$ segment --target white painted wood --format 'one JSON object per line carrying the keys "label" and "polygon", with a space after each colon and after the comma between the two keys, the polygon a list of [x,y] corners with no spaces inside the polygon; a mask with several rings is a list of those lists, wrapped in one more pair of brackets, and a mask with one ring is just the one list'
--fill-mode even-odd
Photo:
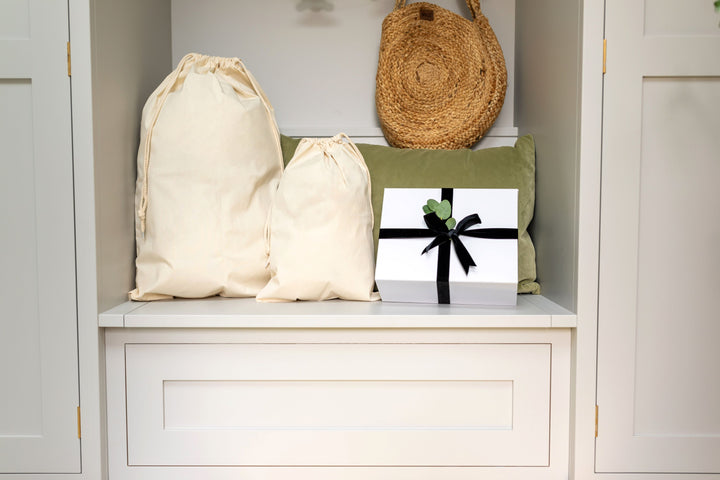
{"label": "white painted wood", "polygon": [[682,474],[654,473],[594,473],[596,474],[586,473],[584,475],[576,478],[587,478],[617,480],[667,480],[680,479],[684,480],[687,478],[690,480],[717,480],[720,476],[716,474],[692,474],[692,476],[683,476]]}
{"label": "white painted wood", "polygon": [[[332,478],[366,478],[369,468],[313,467],[290,466],[279,468],[228,466],[179,468],[166,466],[128,465],[126,447],[130,444],[130,459],[133,455],[134,439],[148,444],[144,451],[154,451],[156,455],[173,455],[167,444],[147,442],[145,430],[157,430],[163,439],[175,436],[226,436],[259,435],[252,428],[238,429],[197,428],[198,424],[212,425],[224,419],[252,422],[259,417],[231,412],[226,415],[213,413],[213,408],[228,409],[233,400],[216,395],[219,391],[232,392],[239,382],[217,382],[224,378],[264,378],[260,385],[287,389],[287,382],[268,382],[268,378],[312,378],[326,389],[334,383],[334,395],[348,387],[364,389],[369,401],[363,402],[353,394],[355,408],[367,411],[380,409],[381,417],[350,416],[335,405],[318,413],[343,424],[343,417],[354,419],[366,430],[350,431],[356,437],[387,434],[377,428],[386,410],[371,401],[378,399],[367,391],[372,382],[336,382],[316,379],[362,378],[371,373],[390,385],[389,392],[419,387],[418,379],[439,378],[444,372],[454,380],[443,384],[451,391],[458,387],[457,378],[485,378],[487,373],[525,369],[530,359],[541,350],[550,370],[538,384],[549,382],[550,402],[544,406],[550,409],[550,421],[549,452],[545,450],[545,466],[537,467],[370,467],[374,478],[436,478],[467,479],[490,475],[494,478],[567,478],[567,446],[569,386],[569,330],[427,330],[394,330],[360,329],[348,330],[256,329],[246,330],[108,329],[107,341],[110,477],[131,479],[198,478],[222,479],[236,477],[281,479]],[[349,453],[336,444],[326,449],[322,438],[333,435],[333,430],[320,430],[305,448],[310,456],[321,456],[336,450],[348,455],[364,455],[379,449],[373,446]],[[426,425],[434,418],[446,423],[464,421],[456,412],[430,410],[413,413],[414,407],[409,405],[408,411],[400,410],[412,424],[418,422]],[[179,386],[214,404],[179,418],[177,409],[187,407],[172,389]],[[292,412],[312,411],[314,402],[307,398],[313,390],[300,388],[306,398],[294,396],[291,403],[309,401],[307,410],[298,406],[281,409],[280,419],[264,418],[265,423],[299,421]],[[262,441],[243,448],[217,447],[236,457],[262,451]],[[293,435],[274,429],[264,433],[263,438],[286,434],[291,440],[304,434],[301,418]],[[387,444],[381,455],[415,455],[395,443]],[[212,440],[203,439],[201,443],[194,443],[192,455],[217,455],[210,449],[203,453],[196,445],[214,445]],[[526,373],[517,373],[531,383],[538,382],[537,366]],[[272,461],[294,453],[275,445]],[[480,361],[485,357],[502,351],[503,362]],[[401,436],[419,435],[424,432],[405,426]],[[515,381],[513,401],[516,405],[523,390]],[[145,411],[150,420],[130,419],[138,411]],[[205,381],[176,383],[176,379],[189,377]],[[513,420],[513,428],[528,419],[517,415]],[[387,382],[391,378],[400,378],[404,372],[408,378],[405,382]],[[182,419],[185,429],[168,429],[168,419],[175,428]],[[283,404],[290,399],[271,397],[268,401]],[[136,395],[130,389],[144,390],[152,393]],[[464,388],[484,384],[464,381]],[[165,430],[162,430],[163,402],[165,406]],[[129,380],[126,406],[125,373]],[[392,398],[387,403],[388,407],[399,406]],[[143,436],[132,435],[135,429],[143,430]],[[507,413],[497,412],[503,424]],[[442,399],[442,392],[434,392],[434,399]],[[472,431],[458,430],[458,434],[471,435]],[[125,414],[127,407],[129,423],[126,431]],[[512,454],[523,456],[524,447]],[[162,401],[163,378],[166,396]],[[425,403],[431,399],[422,397],[418,402]],[[198,358],[206,359],[205,369]],[[487,434],[504,432],[490,429]],[[231,360],[241,354],[242,361]],[[329,354],[333,361],[323,361]],[[255,382],[245,382],[244,389]],[[541,398],[532,397],[536,404]]]}
{"label": "white painted wood", "polygon": [[540,296],[519,295],[517,307],[484,307],[464,305],[428,305],[374,302],[357,302],[337,301],[281,303],[259,303],[252,299],[236,299],[216,297],[197,300],[175,300],[159,302],[127,302],[100,315],[100,326],[110,327],[213,328],[395,328],[526,328],[574,327],[576,323],[576,315]]}
{"label": "white painted wood", "polygon": [[[96,327],[98,307],[96,266],[94,180],[94,161],[92,153],[92,137],[91,38],[90,3],[86,0],[68,0],[69,12],[69,29],[72,35],[72,74],[71,89],[72,93],[73,149],[76,251],[77,311],[78,324],[77,328],[79,365],[81,416],[81,473],[72,476],[73,480],[107,480],[104,405],[104,373],[101,363],[104,348],[102,331]],[[22,480],[68,480],[68,476],[57,477],[45,475],[36,477],[24,476]]]}
{"label": "white painted wood", "polygon": [[[713,15],[712,11],[708,6],[708,2],[704,0],[685,0],[680,4],[673,0],[645,0],[644,33],[649,36],[654,35],[666,36],[670,35],[689,36],[720,36],[720,30],[718,26],[720,15]],[[672,11],[672,16],[666,13]]]}
{"label": "white painted wood", "polygon": [[563,0],[518,0],[516,7],[517,44],[516,59],[517,68],[516,85],[517,124],[520,136],[531,132],[535,137],[537,157],[536,166],[536,198],[534,220],[529,229],[536,249],[538,277],[544,295],[554,302],[574,311],[576,306],[578,217],[577,213],[579,161],[579,138],[581,47],[581,31],[579,27],[581,12],[579,2]]}
{"label": "white painted wood", "polygon": [[[264,2],[230,2],[219,0],[205,1],[201,10],[193,0],[173,0],[173,64],[177,63],[184,54],[193,51],[214,55],[240,57],[257,78],[274,107],[281,132],[293,136],[331,136],[342,130],[350,136],[381,136],[375,109],[375,81],[382,20],[394,8],[393,0],[332,0],[333,10],[317,12],[297,10],[300,0],[283,0],[274,2],[272,9]],[[514,118],[514,101],[515,3],[502,0],[484,0],[481,5],[503,48],[508,72],[508,91],[503,108],[488,136],[517,136]],[[470,19],[470,13],[465,3],[454,0],[439,0],[435,3]]]}
{"label": "white painted wood", "polygon": [[[140,111],[146,90],[154,87],[153,73],[169,63],[169,0],[149,2],[138,0],[118,2],[99,0],[69,0],[69,25],[72,42],[72,83],[73,153],[75,192],[75,212],[78,324],[78,350],[80,361],[80,400],[82,407],[82,473],[74,474],[72,478],[94,480],[107,479],[105,415],[104,334],[97,326],[98,312],[119,302],[132,286],[134,271],[134,247],[132,225],[129,230],[122,226],[127,214],[132,219],[132,211],[121,213],[128,204],[125,187],[134,184],[134,156],[137,148],[138,126],[133,112]],[[68,479],[69,475],[33,474],[21,476],[25,480]],[[163,25],[163,15],[157,14],[164,9],[166,13]],[[158,54],[164,44],[168,51]],[[98,144],[98,151],[93,153],[94,143]],[[99,131],[93,136],[93,127]],[[93,113],[93,96],[96,109]],[[93,124],[93,114],[98,124]]]}
{"label": "white painted wood", "polygon": [[604,0],[583,0],[582,5],[582,51],[580,163],[578,182],[578,252],[577,309],[578,325],[573,334],[574,355],[573,353],[571,442],[572,448],[570,478],[585,480],[595,478],[595,427],[597,328],[597,309],[600,203],[600,183],[602,140],[602,112],[604,13]]}
{"label": "white painted wood", "polygon": [[244,430],[458,430],[464,429],[509,430],[513,428],[513,382],[509,380],[270,380],[162,380],[164,430],[217,430],[221,429]]}
{"label": "white painted wood", "polygon": [[[281,132],[285,135],[295,137],[331,137],[339,132],[338,127],[332,126],[307,126],[298,125],[283,127]],[[384,139],[382,131],[380,127],[353,127],[351,131],[354,132],[351,138],[364,137],[375,137]],[[492,135],[488,134],[487,137],[493,139],[501,139],[504,137],[517,137],[518,133],[517,127],[509,126],[505,127],[499,126],[492,127]],[[473,148],[474,149],[478,147],[477,143]]]}
{"label": "white painted wood", "polygon": [[527,295],[525,300],[551,315],[551,328],[572,328],[577,326],[577,315],[562,307],[556,304],[547,298],[541,295]]}
{"label": "white painted wood", "polygon": [[354,344],[268,345],[236,344],[228,345],[125,345],[129,465],[398,465],[539,466],[548,462],[550,345],[384,345]]}
{"label": "white painted wood", "polygon": [[[514,136],[484,136],[477,144],[472,147],[472,150],[478,150],[488,148],[504,146],[514,146],[517,139],[517,129],[515,128],[511,131],[514,132]],[[356,135],[351,138],[356,143],[362,143],[367,144],[389,146],[386,140],[380,133],[375,136],[362,136]],[[283,134],[297,138],[305,136],[311,136],[309,129],[301,128],[296,131],[296,135],[289,133],[287,129],[284,130]],[[324,135],[327,136],[334,136],[332,135]]]}
{"label": "white painted wood", "polygon": [[104,339],[105,385],[105,396],[104,401],[105,420],[107,424],[106,437],[107,458],[106,469],[109,478],[115,480],[123,478],[127,478],[127,474],[122,471],[127,464],[126,421],[124,412],[126,408],[125,393],[124,348],[123,342],[119,336],[113,333],[124,331],[119,329],[104,329],[105,333]]}
{"label": "white painted wood", "polygon": [[[4,107],[0,127],[1,143],[8,149],[1,165],[3,183],[0,191],[3,207],[3,223],[10,227],[3,236],[2,263],[5,267],[2,275],[3,307],[11,310],[10,314],[3,317],[2,328],[2,384],[8,386],[8,391],[3,397],[0,411],[6,412],[0,419],[0,431],[4,435],[39,435],[42,431],[42,392],[40,346],[38,341],[40,328],[39,307],[36,301],[38,285],[35,217],[36,213],[32,115],[33,92],[31,81],[23,80],[0,81],[0,102]],[[14,365],[17,360],[23,368],[18,370]]]}
{"label": "white painted wood", "polygon": [[70,88],[66,60],[68,9],[66,2],[29,1],[6,1],[0,7],[0,123],[0,216],[3,228],[0,246],[0,282],[2,317],[0,321],[0,383],[4,386],[0,399],[0,473],[80,472],[80,442],[77,435],[78,373],[75,283],[73,195],[70,102]]}
{"label": "white painted wood", "polygon": [[3,15],[0,18],[0,40],[21,39],[28,39],[30,36],[30,12],[28,0],[5,0],[2,11]]}
{"label": "white painted wood", "polygon": [[101,327],[125,327],[125,315],[146,304],[139,302],[126,301],[102,313],[98,316],[99,320],[97,324]]}
{"label": "white painted wood", "polygon": [[96,208],[98,294],[100,312],[125,301],[135,282],[135,244],[134,215],[135,169],[139,139],[141,109],[148,97],[172,69],[170,58],[170,0],[147,2],[138,0],[118,2],[111,0],[95,0],[93,4],[94,52],[92,88],[93,92],[93,153],[96,160],[94,168],[96,195],[94,199]]}
{"label": "white painted wood", "polygon": [[[663,436],[667,435],[720,436],[720,414],[714,406],[720,404],[720,378],[713,379],[713,365],[720,365],[720,351],[715,340],[720,337],[720,329],[715,302],[710,301],[720,261],[715,240],[720,238],[720,210],[714,209],[701,212],[697,205],[712,205],[716,200],[715,192],[720,173],[718,158],[720,139],[716,134],[720,124],[720,76],[713,78],[645,78],[643,89],[642,150],[640,188],[640,218],[638,272],[634,435]],[[674,280],[672,295],[657,297],[656,279],[669,273]],[[679,331],[667,327],[681,317],[685,327]],[[679,122],[669,129],[665,118],[669,112]],[[673,218],[673,227],[668,229],[667,218]],[[712,443],[720,450],[720,437]],[[682,358],[667,354],[670,350],[678,353]],[[695,151],[692,155],[683,156],[689,150]],[[684,102],[685,106],[677,106],[678,101]],[[720,460],[716,468],[720,473]]]}
{"label": "white painted wood", "polygon": [[[720,219],[716,209],[702,207],[716,204],[715,184],[720,172],[717,162],[720,101],[720,36],[643,34],[651,13],[655,25],[660,14],[667,24],[674,21],[677,9],[660,2],[645,10],[641,3],[607,1],[608,60],[605,90],[598,350],[598,401],[600,416],[596,469],[601,472],[720,473],[720,416],[716,407],[720,399],[720,380],[714,370],[720,359],[714,340],[720,334],[712,301],[718,261],[714,239],[720,237]],[[706,7],[692,1],[682,8],[698,9]]]}
{"label": "white painted wood", "polygon": [[520,480],[529,478],[533,480],[559,480],[567,477],[561,473],[547,469],[537,469],[529,467],[505,467],[501,468],[491,467],[374,467],[190,467],[186,468],[168,467],[129,467],[121,478],[129,480],[164,480],[168,479],[187,480],[195,480],[199,478],[217,480],[235,480],[239,478],[246,478],[268,480],[331,480],[340,478],[344,480],[366,480],[370,474],[376,480],[433,480],[442,479],[465,480],[476,480],[480,478],[490,478],[498,480]]}
{"label": "white painted wood", "polygon": [[476,145],[472,147],[472,150],[480,150],[480,149],[497,147],[506,146],[514,146],[517,139],[517,128],[515,136],[486,136],[481,139]]}

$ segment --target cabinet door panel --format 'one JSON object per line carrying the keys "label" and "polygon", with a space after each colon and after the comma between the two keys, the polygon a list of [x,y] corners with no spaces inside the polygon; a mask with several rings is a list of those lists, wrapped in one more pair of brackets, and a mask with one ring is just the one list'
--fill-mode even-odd
{"label": "cabinet door panel", "polygon": [[0,354],[0,473],[80,472],[80,445],[77,429],[78,381],[72,164],[70,121],[70,89],[66,60],[66,43],[68,39],[67,1],[11,1],[0,3],[0,218],[2,233],[0,242]]}
{"label": "cabinet door panel", "polygon": [[131,466],[176,465],[292,466],[343,465],[374,466],[549,466],[551,349],[549,344],[426,344],[418,345],[378,344],[196,344],[130,344],[126,345],[127,464]]}
{"label": "cabinet door panel", "polygon": [[[696,22],[712,19],[712,4],[697,1],[678,3],[657,0],[652,2],[608,0],[606,24],[608,59],[605,88],[598,355],[598,404],[600,409],[595,469],[600,472],[720,473],[720,413],[720,377],[716,372],[720,357],[716,343],[720,335],[716,302],[716,280],[720,265],[717,247],[720,236],[720,212],[716,186],[720,176],[720,56],[720,36],[703,34],[707,27]],[[684,10],[681,30],[674,20],[677,8]]]}

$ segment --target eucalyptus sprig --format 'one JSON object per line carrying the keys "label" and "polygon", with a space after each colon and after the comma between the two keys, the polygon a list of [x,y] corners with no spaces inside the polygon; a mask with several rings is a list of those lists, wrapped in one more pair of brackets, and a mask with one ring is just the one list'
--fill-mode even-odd
{"label": "eucalyptus sprig", "polygon": [[443,200],[439,202],[433,199],[428,199],[427,204],[422,207],[424,213],[429,214],[434,212],[441,220],[444,220],[448,230],[452,230],[456,225],[456,220],[451,217],[452,211],[451,203],[447,200]]}

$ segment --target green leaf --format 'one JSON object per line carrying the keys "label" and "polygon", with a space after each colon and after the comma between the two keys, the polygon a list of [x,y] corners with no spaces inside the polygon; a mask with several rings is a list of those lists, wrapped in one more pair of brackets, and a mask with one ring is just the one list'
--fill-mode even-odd
{"label": "green leaf", "polygon": [[445,223],[448,229],[448,230],[452,230],[456,225],[456,220],[452,217],[450,217]]}
{"label": "green leaf", "polygon": [[436,209],[439,204],[440,203],[433,199],[428,199],[427,201],[427,205],[431,210],[432,211],[436,211]]}
{"label": "green leaf", "polygon": [[450,202],[447,200],[443,200],[438,206],[438,207],[434,209],[436,213],[440,219],[445,220],[449,218],[452,213],[452,208]]}
{"label": "green leaf", "polygon": [[422,208],[424,213],[427,214],[429,214],[433,212],[433,211],[428,205],[424,205]]}

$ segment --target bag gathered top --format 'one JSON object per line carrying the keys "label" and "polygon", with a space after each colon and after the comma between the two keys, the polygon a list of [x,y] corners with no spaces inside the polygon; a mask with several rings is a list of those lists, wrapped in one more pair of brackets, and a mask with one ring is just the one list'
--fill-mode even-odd
{"label": "bag gathered top", "polygon": [[493,124],[503,105],[507,84],[507,73],[502,50],[487,18],[482,14],[479,0],[465,0],[473,16],[471,21],[434,4],[422,2],[405,5],[405,0],[396,0],[394,10],[383,20],[376,84],[376,107],[382,130],[391,146],[409,148],[454,149],[470,147],[480,139]]}
{"label": "bag gathered top", "polygon": [[173,297],[198,298],[216,295],[239,297],[252,297],[267,283],[269,276],[265,268],[264,224],[283,169],[279,133],[272,107],[254,78],[239,59],[189,54],[149,97],[142,112],[136,191],[136,289],[129,293],[132,300],[155,300]]}
{"label": "bag gathered top", "polygon": [[266,243],[270,280],[257,296],[259,302],[276,302],[300,300],[324,300],[338,298],[347,300],[370,301],[379,299],[379,294],[373,293],[374,277],[373,214],[371,200],[370,176],[362,155],[346,135],[341,133],[332,138],[314,139],[306,138],[301,141],[286,168],[274,199],[266,229]]}

